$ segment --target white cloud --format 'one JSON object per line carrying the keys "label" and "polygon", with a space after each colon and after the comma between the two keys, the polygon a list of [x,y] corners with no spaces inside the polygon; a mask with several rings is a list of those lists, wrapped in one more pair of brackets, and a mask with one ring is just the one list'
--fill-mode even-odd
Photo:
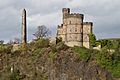
{"label": "white cloud", "polygon": [[59,17],[63,14],[61,14],[57,12],[55,13],[49,14],[41,16],[40,14],[35,15],[31,16],[28,18],[28,22],[29,22],[31,26],[36,26],[36,27],[41,25],[45,25],[51,27],[53,27],[53,25],[58,25],[61,21],[60,22],[60,18],[58,18],[59,15]]}

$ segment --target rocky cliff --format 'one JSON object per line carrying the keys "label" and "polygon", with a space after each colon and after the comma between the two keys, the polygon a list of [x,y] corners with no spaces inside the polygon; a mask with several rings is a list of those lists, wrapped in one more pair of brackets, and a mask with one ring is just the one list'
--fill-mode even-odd
{"label": "rocky cliff", "polygon": [[[6,50],[5,51],[0,53],[0,80],[112,80],[112,77],[110,73],[106,70],[102,68],[97,64],[94,52],[96,51],[91,50],[83,49],[83,52],[88,53],[84,51],[87,51],[92,54],[90,54],[84,55],[84,54],[78,55],[80,54],[75,51],[76,48],[72,48],[68,47],[63,44],[57,44],[59,45],[55,45],[49,46],[47,45],[43,47],[40,46],[36,48],[32,46],[30,46],[26,53],[25,51],[23,55],[23,52],[20,50],[16,50],[18,51],[11,52],[10,49]],[[82,58],[81,55],[83,55]]]}

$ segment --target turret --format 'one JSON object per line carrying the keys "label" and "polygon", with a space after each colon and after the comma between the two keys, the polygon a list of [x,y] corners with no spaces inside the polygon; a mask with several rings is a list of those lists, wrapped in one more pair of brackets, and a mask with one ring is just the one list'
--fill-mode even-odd
{"label": "turret", "polygon": [[70,14],[70,8],[63,8],[62,11],[63,15],[63,19],[66,18],[67,15]]}

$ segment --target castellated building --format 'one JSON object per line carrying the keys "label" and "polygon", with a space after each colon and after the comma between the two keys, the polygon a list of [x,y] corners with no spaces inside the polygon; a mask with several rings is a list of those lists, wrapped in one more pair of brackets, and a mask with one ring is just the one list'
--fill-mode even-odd
{"label": "castellated building", "polygon": [[83,46],[87,48],[90,48],[90,45],[89,34],[92,33],[92,29],[93,23],[91,22],[83,22],[84,16],[83,14],[75,13],[70,13],[70,8],[64,8],[62,9],[63,17],[63,24],[59,25],[58,24],[57,33],[57,37],[60,38],[61,36],[62,40],[63,41],[64,41],[66,45],[71,46],[69,47],[77,46],[81,46],[81,47]]}

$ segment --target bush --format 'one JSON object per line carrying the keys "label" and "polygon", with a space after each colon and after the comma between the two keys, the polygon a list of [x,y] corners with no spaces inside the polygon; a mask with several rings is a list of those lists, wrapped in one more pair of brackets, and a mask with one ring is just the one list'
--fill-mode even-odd
{"label": "bush", "polygon": [[48,47],[49,45],[49,40],[47,39],[45,39],[41,38],[43,39],[38,39],[35,43],[35,47],[38,48]]}
{"label": "bush", "polygon": [[34,49],[32,56],[33,63],[34,62],[36,62],[37,61],[39,57],[41,57],[44,51],[45,50],[40,48],[35,50]]}
{"label": "bush", "polygon": [[118,56],[114,54],[116,53],[112,54],[109,54],[107,50],[108,49],[104,49],[102,50],[98,53],[97,52],[96,60],[97,58],[97,63],[102,67],[106,69],[111,72],[113,77],[119,78],[120,76],[120,60],[119,62],[118,58],[115,58]]}
{"label": "bush", "polygon": [[57,51],[64,50],[68,49],[69,47],[62,42],[61,42],[56,45],[56,49]]}
{"label": "bush", "polygon": [[54,52],[50,52],[49,54],[49,58],[53,60],[56,59],[57,55],[56,51],[54,54]]}
{"label": "bush", "polygon": [[53,53],[57,52],[56,45],[53,45],[49,47],[51,48]]}
{"label": "bush", "polygon": [[0,53],[8,53],[6,54],[11,53],[12,47],[13,46],[5,45],[0,45]]}
{"label": "bush", "polygon": [[91,51],[83,47],[75,47],[73,48],[75,52],[79,55],[80,59],[85,60],[86,61],[90,59],[90,55],[89,51]]}
{"label": "bush", "polygon": [[0,53],[4,52],[5,54],[6,47],[4,45],[0,45]]}
{"label": "bush", "polygon": [[20,74],[19,70],[16,70],[11,74],[10,79],[11,80],[22,80],[22,76]]}

